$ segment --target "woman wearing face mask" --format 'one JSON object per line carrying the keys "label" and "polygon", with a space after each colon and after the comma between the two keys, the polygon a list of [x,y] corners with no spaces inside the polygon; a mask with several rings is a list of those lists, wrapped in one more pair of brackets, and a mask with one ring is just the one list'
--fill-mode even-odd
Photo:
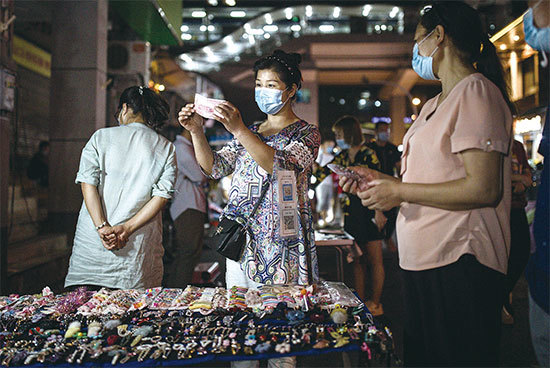
{"label": "woman wearing face mask", "polygon": [[[318,128],[302,120],[295,115],[291,103],[301,85],[302,76],[298,66],[302,56],[277,50],[273,54],[260,59],[254,64],[255,82],[255,99],[260,110],[267,114],[267,119],[263,122],[246,127],[237,108],[227,101],[216,108],[218,119],[235,138],[218,152],[212,152],[202,129],[203,119],[193,111],[193,103],[182,108],[179,114],[179,123],[191,133],[197,160],[205,173],[215,180],[233,173],[229,201],[222,215],[231,218],[247,218],[255,204],[265,183],[269,183],[269,188],[254,217],[248,220],[252,235],[239,262],[226,259],[226,288],[237,286],[256,288],[264,284],[281,284],[290,283],[307,284],[318,280],[317,258],[314,243],[311,208],[308,193],[311,170],[320,146],[320,134]],[[283,213],[280,203],[283,199],[279,192],[279,179],[293,175],[291,194],[297,200],[295,210]],[[269,364],[295,364],[295,358],[283,358]],[[257,366],[257,362],[239,362],[239,366]],[[287,233],[294,227],[294,234]]]}
{"label": "woman wearing face mask", "polygon": [[[371,313],[376,316],[384,314],[383,308],[380,302],[385,275],[382,254],[382,242],[383,236],[380,231],[386,223],[386,219],[383,213],[379,211],[373,211],[361,205],[361,200],[355,195],[346,195],[344,201],[344,229],[355,238],[358,245],[366,253],[366,257],[355,264],[355,287],[363,301],[365,297],[365,282],[364,275],[368,264],[371,271],[372,288],[372,295],[366,304]],[[351,166],[366,167],[375,170],[380,170],[380,164],[376,154],[364,141],[359,121],[354,116],[343,116],[334,123],[333,128],[337,144],[342,150],[330,163],[346,167]],[[317,168],[314,172],[318,183],[322,182],[325,178],[331,174],[331,170],[326,166]]]}
{"label": "woman wearing face mask", "polygon": [[[297,54],[290,54],[277,50],[271,55],[258,60],[253,67],[256,77],[255,99],[259,108],[268,115],[265,121],[247,128],[241,118],[239,111],[228,101],[215,108],[219,119],[235,138],[218,152],[211,151],[202,128],[203,119],[194,112],[192,103],[185,106],[179,114],[179,123],[191,132],[196,157],[202,169],[212,178],[217,179],[233,173],[229,202],[222,215],[232,218],[238,217],[247,218],[260,194],[264,182],[271,180],[269,189],[250,226],[253,234],[253,239],[247,246],[240,263],[227,260],[227,285],[254,286],[262,284],[309,283],[317,278],[316,254],[313,242],[311,212],[307,193],[312,164],[317,156],[320,140],[319,129],[295,116],[291,103],[301,85],[301,73],[298,67],[301,57]],[[298,231],[296,236],[285,237],[281,233],[278,191],[279,171],[292,171],[295,176],[299,215],[296,219]],[[311,267],[307,264],[311,257]]]}
{"label": "woman wearing face mask", "polygon": [[119,289],[150,288],[161,286],[163,270],[162,221],[160,211],[172,196],[176,178],[176,158],[173,144],[156,132],[169,117],[169,105],[163,98],[148,88],[135,86],[125,89],[120,98],[116,118],[121,126],[102,129],[95,132],[83,149],[76,180],[81,186],[84,202],[80,211],[68,273],[65,280],[65,287],[83,286],[104,287]]}
{"label": "woman wearing face mask", "polygon": [[[550,352],[548,348],[550,337],[550,331],[548,327],[550,323],[549,301],[550,257],[550,233],[548,225],[549,221],[549,184],[550,174],[548,160],[550,156],[550,139],[549,135],[550,123],[550,101],[546,100],[540,103],[544,106],[547,106],[545,123],[538,152],[544,157],[544,167],[541,176],[541,184],[538,188],[535,216],[533,227],[536,249],[531,255],[526,272],[526,276],[529,287],[529,318],[532,341],[539,365],[543,367],[550,366]],[[529,0],[530,10],[524,15],[524,30],[526,42],[533,48],[539,51],[542,55],[545,73],[549,73],[548,63],[546,53],[550,53],[550,2],[542,0]]]}
{"label": "woman wearing face mask", "polygon": [[511,174],[510,151],[513,107],[507,95],[502,68],[494,46],[483,29],[478,12],[463,2],[441,1],[424,8],[416,31],[412,67],[423,79],[440,79],[443,91],[425,104],[419,116],[405,136],[401,168],[402,180],[370,170],[358,169],[370,182],[364,184],[352,183],[346,177],[340,181],[344,189],[357,192],[364,205],[372,209],[384,210],[401,205],[397,225],[400,265],[403,270],[403,291],[405,308],[404,365],[419,366],[498,366],[502,303],[510,242]]}

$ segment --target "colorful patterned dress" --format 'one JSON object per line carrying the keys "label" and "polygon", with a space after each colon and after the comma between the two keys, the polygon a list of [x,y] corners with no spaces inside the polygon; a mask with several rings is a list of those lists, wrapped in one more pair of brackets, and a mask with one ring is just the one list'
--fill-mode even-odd
{"label": "colorful patterned dress", "polygon": [[[275,150],[273,173],[271,177],[271,184],[257,212],[249,221],[252,237],[246,247],[240,262],[241,268],[252,281],[265,284],[279,284],[292,283],[307,284],[318,279],[317,260],[312,223],[312,212],[308,195],[312,165],[317,155],[320,142],[320,134],[317,127],[300,120],[286,127],[276,134],[266,137],[258,133],[260,122],[249,127],[261,140]],[[263,184],[268,178],[268,173],[256,163],[252,157],[237,140],[233,139],[220,150],[214,153],[214,162],[211,177],[215,180],[233,173],[228,203],[222,215],[232,219],[239,218],[247,219],[260,195]],[[277,174],[279,170],[291,170],[295,172],[298,203],[298,236],[293,238],[283,238],[279,236],[280,221],[278,203],[278,185]],[[310,263],[312,270],[307,270]]]}

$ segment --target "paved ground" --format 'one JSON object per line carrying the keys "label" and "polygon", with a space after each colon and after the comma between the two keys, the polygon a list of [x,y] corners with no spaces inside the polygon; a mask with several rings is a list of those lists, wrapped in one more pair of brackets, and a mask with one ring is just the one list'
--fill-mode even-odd
{"label": "paved ground", "polygon": [[[503,326],[501,346],[501,366],[508,367],[536,367],[536,359],[531,345],[528,322],[528,310],[527,287],[525,279],[521,278],[514,291],[513,306],[515,310],[515,324],[511,326]],[[384,261],[386,273],[386,280],[382,300],[385,312],[384,316],[380,318],[380,322],[387,325],[393,332],[398,354],[402,357],[403,321],[403,307],[401,299],[401,284],[398,265],[397,255],[388,251],[384,251]],[[341,354],[331,354],[314,357],[298,359],[298,367],[339,367],[343,365]],[[215,252],[207,248],[203,253],[201,261],[218,261],[222,267],[222,276],[225,271],[222,258]],[[350,356],[352,364],[357,364],[357,356]],[[264,361],[261,366],[266,366]],[[205,245],[209,245],[207,240]]]}

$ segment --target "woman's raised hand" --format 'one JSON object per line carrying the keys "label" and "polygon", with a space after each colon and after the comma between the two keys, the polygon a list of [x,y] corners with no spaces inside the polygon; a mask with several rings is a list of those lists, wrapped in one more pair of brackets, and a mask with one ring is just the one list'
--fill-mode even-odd
{"label": "woman's raised hand", "polygon": [[247,129],[243,121],[240,112],[232,103],[225,101],[224,102],[215,107],[215,114],[220,122],[224,125],[227,130],[234,135],[243,129]]}
{"label": "woman's raised hand", "polygon": [[178,120],[181,126],[187,130],[191,133],[201,133],[203,128],[203,118],[195,112],[194,108],[194,104],[188,104],[182,107],[178,115]]}

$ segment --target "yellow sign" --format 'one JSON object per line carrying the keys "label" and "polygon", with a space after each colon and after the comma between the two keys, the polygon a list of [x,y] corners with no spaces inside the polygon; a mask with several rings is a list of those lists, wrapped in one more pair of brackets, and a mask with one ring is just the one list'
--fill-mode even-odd
{"label": "yellow sign", "polygon": [[39,74],[49,78],[51,75],[51,54],[24,40],[14,35],[13,44],[13,58],[16,63]]}

